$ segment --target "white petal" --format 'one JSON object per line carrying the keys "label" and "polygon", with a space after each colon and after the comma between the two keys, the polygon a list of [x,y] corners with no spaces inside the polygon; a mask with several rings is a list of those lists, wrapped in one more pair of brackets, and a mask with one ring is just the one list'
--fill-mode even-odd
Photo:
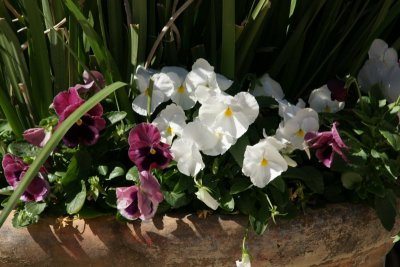
{"label": "white petal", "polygon": [[[148,96],[144,93],[139,95],[133,100],[132,106],[133,110],[140,115],[145,116],[147,116],[147,102]],[[152,114],[157,107],[163,102],[164,102],[164,95],[162,92],[158,91],[153,91],[151,105],[150,114]]]}
{"label": "white petal", "polygon": [[185,78],[188,73],[189,72],[185,69],[180,67],[170,66],[166,66],[161,69],[161,71],[162,73],[166,73],[168,76],[170,73],[174,73],[179,79],[180,84],[182,84]]}
{"label": "white petal", "polygon": [[210,208],[214,210],[216,210],[219,206],[218,200],[217,202],[204,187],[202,187],[195,193],[197,197],[197,198],[207,205]]}
{"label": "white petal", "polygon": [[368,52],[369,58],[374,58],[382,60],[383,57],[385,52],[388,48],[388,46],[386,42],[380,39],[375,39],[372,43],[370,48]]}
{"label": "white petal", "polygon": [[178,162],[177,163],[178,170],[182,173],[188,176],[195,176],[201,170],[205,167],[204,163],[203,163],[201,155],[196,144],[191,139],[187,139],[179,138],[172,143],[171,150],[174,156],[174,160]]}
{"label": "white petal", "polygon": [[195,121],[188,123],[184,129],[183,130],[182,134],[182,138],[186,139],[185,138],[193,140],[197,145],[200,151],[201,150],[205,150],[210,149],[216,145],[218,140],[217,138],[210,129],[199,120],[195,120]]}
{"label": "white petal", "polygon": [[157,73],[152,76],[152,78],[154,81],[154,85],[153,90],[162,92],[163,94],[169,98],[171,96],[175,89],[175,85],[173,80],[167,75],[163,73]]}
{"label": "white petal", "polygon": [[216,74],[216,79],[218,87],[223,91],[224,91],[231,87],[233,83],[233,81],[220,74]]}
{"label": "white petal", "polygon": [[146,69],[142,66],[138,66],[136,70],[135,76],[135,80],[136,78],[138,88],[141,93],[145,92],[148,87],[150,78],[154,73],[155,75],[155,71],[150,69]]}
{"label": "white petal", "polygon": [[271,78],[270,77],[268,73],[266,73],[261,77],[260,76],[259,80],[262,85],[261,86],[257,85],[254,90],[253,93],[254,96],[269,96],[274,98],[278,100],[282,100],[284,98],[284,94],[280,84]]}

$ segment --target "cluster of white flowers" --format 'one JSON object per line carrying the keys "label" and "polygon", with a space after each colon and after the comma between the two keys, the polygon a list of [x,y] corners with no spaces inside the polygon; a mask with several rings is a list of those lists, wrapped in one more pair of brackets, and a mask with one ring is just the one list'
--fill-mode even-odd
{"label": "cluster of white flowers", "polygon": [[[259,107],[255,97],[246,92],[241,92],[232,97],[223,91],[230,87],[233,82],[225,77],[214,72],[214,68],[204,59],[198,59],[193,65],[190,72],[178,67],[163,67],[159,73],[139,67],[136,73],[137,86],[142,93],[133,100],[133,109],[139,114],[147,116],[147,101],[150,96],[148,86],[151,78],[154,82],[151,98],[151,114],[162,103],[171,99],[173,103],[160,112],[153,122],[161,132],[162,141],[171,145],[171,149],[179,171],[187,176],[196,176],[205,166],[201,154],[213,156],[222,155],[244,134],[257,117],[259,112]],[[219,206],[212,199],[206,188],[199,186],[198,198],[207,204],[210,208],[215,209]],[[199,105],[198,116],[188,123],[184,111],[193,107],[198,101]]]}
{"label": "cluster of white flowers", "polygon": [[[259,113],[259,106],[254,96],[268,96],[274,98],[279,105],[279,114],[282,120],[274,136],[266,136],[255,145],[247,146],[245,151],[242,172],[249,177],[255,186],[262,188],[285,171],[291,166],[297,165],[288,155],[295,149],[304,150],[304,135],[308,132],[319,131],[319,121],[317,112],[336,112],[344,107],[344,103],[331,99],[331,94],[326,85],[314,90],[311,94],[309,100],[310,107],[306,108],[305,102],[300,98],[295,106],[285,99],[281,86],[266,73],[259,80],[262,85],[257,85],[253,93],[241,92],[232,97],[224,92],[234,83],[225,77],[214,72],[214,68],[205,59],[198,59],[193,65],[190,72],[182,68],[169,66],[162,68],[160,72],[149,70],[139,67],[135,75],[138,87],[141,93],[133,100],[133,109],[139,114],[146,116],[149,109],[151,113],[162,103],[170,100],[173,102],[160,112],[152,123],[160,130],[162,141],[171,145],[171,149],[179,171],[185,175],[195,177],[205,166],[202,155],[217,156],[226,153],[247,130],[256,119]],[[218,202],[212,198],[209,189],[198,184],[199,189],[197,196],[212,209],[216,209]],[[198,116],[188,123],[184,112],[194,107],[199,102]],[[151,78],[154,82],[150,97],[148,87]],[[151,108],[146,107],[151,96]]]}
{"label": "cluster of white flowers", "polygon": [[396,101],[400,94],[400,69],[398,57],[396,50],[392,48],[388,48],[388,44],[380,39],[375,39],[372,44],[368,52],[369,58],[363,66],[358,75],[358,79],[361,89],[366,93],[370,87],[377,84],[381,86],[384,95],[390,103]]}

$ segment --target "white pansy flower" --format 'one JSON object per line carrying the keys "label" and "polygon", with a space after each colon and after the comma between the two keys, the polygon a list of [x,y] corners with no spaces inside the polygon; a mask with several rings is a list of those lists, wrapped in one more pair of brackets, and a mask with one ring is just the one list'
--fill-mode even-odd
{"label": "white pansy flower", "polygon": [[381,86],[385,96],[390,102],[394,102],[400,94],[400,70],[397,52],[392,48],[388,48],[388,45],[382,39],[375,39],[371,45],[368,53],[369,57],[361,69],[358,75],[358,80],[362,90],[366,93],[370,87],[377,84]]}
{"label": "white pansy flower", "polygon": [[295,149],[299,149],[304,150],[304,137],[307,132],[314,132],[318,131],[319,127],[319,120],[318,115],[316,111],[310,108],[305,108],[300,110],[296,113],[294,117],[280,123],[279,127],[276,132],[276,137],[281,140],[283,139],[289,141],[290,145]]}
{"label": "white pansy flower", "polygon": [[214,72],[214,67],[209,64],[205,59],[200,58],[193,64],[192,69],[186,77],[185,81],[185,85],[188,91],[195,92],[196,99],[201,103],[205,101],[211,96],[217,95],[231,86],[233,82],[225,77],[221,75]]}
{"label": "white pansy flower", "polygon": [[166,96],[161,89],[172,86],[171,83],[166,83],[166,79],[165,74],[154,73],[153,71],[145,69],[141,66],[139,66],[136,71],[135,78],[137,86],[140,92],[140,95],[136,96],[132,103],[132,107],[135,112],[143,116],[147,116],[147,103],[149,95],[149,86],[150,78],[154,79],[154,84],[152,93],[151,98],[152,99],[151,104],[150,113],[151,115],[159,105],[166,100]]}
{"label": "white pansy flower", "polygon": [[277,100],[281,100],[284,98],[284,94],[282,88],[279,83],[274,80],[270,77],[268,73],[265,73],[264,75],[259,78],[261,85],[256,85],[255,90],[254,88],[253,95],[256,96],[267,96],[272,97]]}
{"label": "white pansy flower", "polygon": [[191,139],[187,138],[179,138],[172,143],[171,150],[172,154],[173,152],[174,159],[177,163],[178,170],[182,173],[188,176],[193,176],[197,175],[199,171],[203,169],[205,166],[197,144]]}
{"label": "white pansy flower", "polygon": [[331,99],[331,92],[328,88],[327,85],[325,85],[317,89],[314,89],[311,93],[308,101],[311,108],[318,112],[320,112],[335,113],[344,108],[345,103],[334,100]]}
{"label": "white pansy flower", "polygon": [[214,130],[218,129],[222,132],[230,135],[235,138],[238,138],[244,134],[257,117],[259,112],[259,107],[257,102],[251,94],[242,91],[233,97],[228,95],[219,95],[209,99],[203,103],[199,110],[199,118],[202,123]]}
{"label": "white pansy flower", "polygon": [[296,115],[298,111],[304,108],[305,108],[306,105],[304,101],[300,98],[299,97],[298,102],[296,105],[294,105],[290,103],[286,100],[285,99],[281,100],[277,100],[279,104],[279,116],[280,116],[286,121],[292,118]]}
{"label": "white pansy flower", "polygon": [[237,139],[223,132],[219,129],[213,130],[206,125],[201,122],[200,120],[196,119],[195,121],[191,122],[183,129],[182,136],[184,138],[189,138],[195,141],[198,146],[200,151],[207,155],[214,156],[224,154],[232,145],[236,143]]}
{"label": "white pansy flower", "polygon": [[186,126],[186,117],[183,109],[175,104],[169,104],[165,109],[161,111],[159,115],[154,119],[153,124],[157,127],[160,132],[161,136],[161,141],[165,143],[171,144],[174,137],[176,136],[180,136],[184,127]]}
{"label": "white pansy flower", "polygon": [[193,88],[187,88],[185,83],[185,79],[188,73],[186,69],[179,67],[168,66],[161,69],[161,73],[165,73],[172,82],[173,86],[171,90],[165,92],[166,95],[175,103],[180,106],[185,110],[187,110],[193,107],[197,101],[194,92]]}
{"label": "white pansy flower", "polygon": [[210,208],[214,210],[216,210],[219,206],[219,204],[217,200],[216,200],[210,195],[209,190],[209,189],[203,186],[198,189],[199,190],[195,193],[197,197],[197,198],[207,205]]}
{"label": "white pansy flower", "polygon": [[287,170],[288,166],[287,162],[279,152],[280,146],[276,147],[277,143],[268,138],[261,141],[257,144],[253,146],[247,146],[244,154],[244,158],[242,171],[246,176],[250,177],[252,183],[256,186],[262,188],[266,186],[270,182],[277,177],[283,172]]}

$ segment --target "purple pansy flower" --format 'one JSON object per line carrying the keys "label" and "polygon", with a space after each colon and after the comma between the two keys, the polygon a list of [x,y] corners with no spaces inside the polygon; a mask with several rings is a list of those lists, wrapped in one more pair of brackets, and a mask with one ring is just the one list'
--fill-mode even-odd
{"label": "purple pansy flower", "polygon": [[159,131],[156,126],[149,123],[141,123],[131,130],[129,135],[128,142],[130,147],[128,153],[129,157],[136,166],[138,167],[139,171],[145,170],[148,171],[153,168],[163,169],[168,166],[173,157],[168,144],[161,142],[161,136]]}
{"label": "purple pansy flower", "polygon": [[117,207],[122,216],[128,219],[133,220],[139,218],[143,220],[151,219],[154,215],[160,202],[164,199],[161,191],[160,186],[156,178],[146,171],[142,171],[140,174],[140,186],[120,187],[116,189],[117,201]]}
{"label": "purple pansy flower", "polygon": [[327,82],[327,86],[328,88],[331,92],[331,98],[332,100],[336,100],[340,102],[345,102],[348,96],[348,93],[345,87],[345,82],[342,81],[337,79],[332,79]]}
{"label": "purple pansy flower", "polygon": [[[63,139],[64,144],[69,147],[75,147],[79,144],[92,145],[96,143],[100,135],[100,131],[104,129],[106,125],[105,120],[101,117],[103,113],[102,105],[98,104],[94,107],[77,121],[66,134]],[[59,124],[63,122],[69,115],[85,102],[79,95],[77,89],[73,87],[66,91],[59,93],[54,99],[53,106],[59,118]]]}
{"label": "purple pansy flower", "polygon": [[345,149],[349,148],[344,144],[336,128],[338,122],[334,122],[330,131],[320,132],[308,132],[304,138],[310,148],[316,149],[316,156],[326,167],[330,168],[334,158],[335,153],[339,155],[344,161],[348,161],[346,156],[341,149]]}
{"label": "purple pansy flower", "polygon": [[23,134],[24,139],[31,144],[32,144],[39,147],[45,147],[43,146],[47,143],[51,136],[51,131],[47,131],[43,128],[32,128],[25,130]]}
{"label": "purple pansy flower", "polygon": [[[28,202],[37,201],[35,202],[41,201],[47,196],[50,190],[49,184],[45,177],[47,176],[47,172],[45,168],[41,167],[36,177],[34,177],[32,181],[20,198],[23,201]],[[29,166],[20,159],[16,157],[9,154],[6,154],[3,158],[2,165],[7,182],[15,189],[23,178]]]}

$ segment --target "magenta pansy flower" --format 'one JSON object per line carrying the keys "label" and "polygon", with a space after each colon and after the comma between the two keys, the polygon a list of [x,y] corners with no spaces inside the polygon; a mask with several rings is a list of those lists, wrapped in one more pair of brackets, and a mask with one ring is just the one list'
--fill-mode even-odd
{"label": "magenta pansy flower", "polygon": [[343,160],[348,161],[346,156],[342,150],[348,148],[344,143],[341,138],[336,127],[338,122],[334,122],[330,131],[318,132],[310,132],[306,134],[304,138],[310,148],[316,149],[316,156],[320,162],[322,162],[326,167],[330,168],[334,158],[334,154],[338,154]]}
{"label": "magenta pansy flower", "polygon": [[[20,199],[23,201],[28,202],[36,201],[36,202],[44,200],[50,191],[50,187],[48,181],[46,180],[47,172],[45,168],[41,167],[36,177],[34,177],[30,184],[22,195]],[[2,165],[4,172],[5,177],[9,185],[11,185],[15,189],[23,178],[29,166],[20,159],[19,158],[9,154],[6,154],[3,158]]]}
{"label": "magenta pansy flower", "polygon": [[51,131],[47,131],[43,128],[32,128],[25,130],[23,134],[24,139],[31,144],[32,144],[39,147],[45,147],[43,146],[47,143],[51,136]]}
{"label": "magenta pansy flower", "polygon": [[[104,129],[106,125],[106,121],[101,117],[103,114],[103,110],[102,105],[98,104],[78,120],[70,129],[63,138],[64,144],[69,147],[75,147],[80,144],[88,145],[92,145],[96,143],[100,135],[100,131]],[[59,124],[63,122],[69,115],[85,102],[79,95],[76,88],[73,87],[66,91],[60,93],[53,99],[53,106],[59,118]]]}
{"label": "magenta pansy flower", "polygon": [[141,123],[131,130],[128,138],[129,148],[128,154],[133,163],[138,167],[139,171],[145,170],[148,171],[153,168],[163,169],[168,166],[173,157],[168,144],[161,142],[161,136],[159,131],[156,126],[149,123]]}
{"label": "magenta pansy flower", "polygon": [[140,174],[140,186],[120,187],[116,189],[117,201],[117,207],[122,216],[130,220],[134,220],[138,218],[145,220],[151,219],[154,215],[160,202],[164,199],[161,191],[160,186],[156,178],[146,171],[142,171]]}
{"label": "magenta pansy flower", "polygon": [[[81,85],[82,84],[75,85],[79,93],[84,93],[91,92],[95,93],[97,92],[104,87],[105,87],[105,80],[103,76],[100,72],[91,69],[90,73],[94,76],[92,77],[89,73],[90,72],[85,71],[83,73],[83,79],[85,84]],[[93,78],[94,77],[97,81],[97,85]]]}

